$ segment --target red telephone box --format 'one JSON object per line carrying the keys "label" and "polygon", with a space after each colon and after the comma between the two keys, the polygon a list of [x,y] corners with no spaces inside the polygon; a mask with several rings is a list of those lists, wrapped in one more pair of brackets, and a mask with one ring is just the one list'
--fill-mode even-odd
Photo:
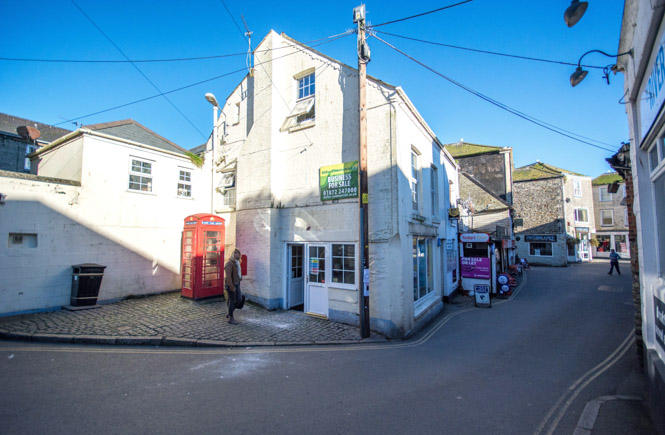
{"label": "red telephone box", "polygon": [[223,295],[225,226],[223,218],[210,214],[201,213],[187,217],[184,222],[181,257],[182,297],[197,299]]}

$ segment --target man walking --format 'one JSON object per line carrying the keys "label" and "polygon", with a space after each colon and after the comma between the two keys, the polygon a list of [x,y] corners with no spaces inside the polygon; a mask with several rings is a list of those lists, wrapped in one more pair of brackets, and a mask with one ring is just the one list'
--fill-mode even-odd
{"label": "man walking", "polygon": [[228,313],[226,317],[229,319],[227,323],[235,325],[239,323],[234,318],[234,312],[236,305],[242,298],[240,287],[241,276],[240,269],[240,262],[241,254],[239,250],[235,249],[232,255],[227,262],[224,268],[225,274],[224,280],[225,282],[225,288],[228,294],[227,304],[228,306]]}
{"label": "man walking", "polygon": [[614,249],[611,249],[610,256],[609,254],[611,268],[608,274],[611,275],[615,267],[618,274],[618,275],[622,275],[621,274],[618,261],[620,258],[619,254],[616,253]]}

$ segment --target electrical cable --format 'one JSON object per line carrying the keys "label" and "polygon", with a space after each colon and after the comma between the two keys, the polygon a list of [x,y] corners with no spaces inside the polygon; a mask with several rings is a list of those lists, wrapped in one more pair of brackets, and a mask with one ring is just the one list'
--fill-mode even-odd
{"label": "electrical cable", "polygon": [[[206,136],[201,131],[160,89],[136,64],[130,62],[135,69],[164,97],[168,102],[205,140]],[[70,0],[72,3],[97,29],[128,61],[132,61],[129,58],[120,48],[95,22],[76,2],[75,0]]]}
{"label": "electrical cable", "polygon": [[415,18],[430,14],[436,12],[454,7],[473,1],[474,0],[467,0],[451,5],[443,7],[437,9],[422,13],[407,17],[386,22],[370,26],[373,27],[377,27],[395,23]]}
{"label": "electrical cable", "polygon": [[[241,53],[236,53],[184,58],[156,59],[122,60],[110,60],[64,59],[23,58],[4,57],[0,57],[0,61],[32,62],[51,63],[140,63],[180,62],[187,61],[210,60],[231,57],[247,56],[246,52]],[[304,42],[302,43],[307,45],[341,36],[346,36],[355,32],[355,30],[348,30],[339,34]],[[281,50],[289,47],[277,47],[269,49],[255,51],[255,53],[265,53],[265,52]]]}
{"label": "electrical cable", "polygon": [[[459,46],[436,42],[419,39],[395,34],[383,31],[371,29],[373,27],[367,27],[370,31],[408,40],[444,47],[468,51],[481,53],[527,60],[551,63],[572,66],[578,66],[578,63],[575,63],[537,58],[490,51]],[[584,67],[589,68],[603,69],[606,67],[587,65],[583,65]]]}
{"label": "electrical cable", "polygon": [[590,146],[614,153],[615,150],[603,147],[578,138],[579,137],[594,141],[594,142],[603,143],[593,139],[587,138],[583,136],[563,129],[521,112],[468,87],[457,81],[439,72],[420,61],[416,59],[375,35],[372,36],[394,50],[449,82],[474,95],[510,113],[534,124],[558,134]]}
{"label": "electrical cable", "polygon": [[[245,67],[217,76],[190,84],[158,94],[102,110],[96,112],[73,118],[57,123],[50,124],[56,126],[69,123],[92,116],[96,115],[143,102],[160,97],[160,96],[173,93],[209,82],[241,72],[247,71]],[[326,44],[348,36],[352,32],[339,35],[333,39],[311,46],[314,47]],[[288,53],[257,65],[261,65],[283,58],[290,56],[297,53],[297,52]]]}

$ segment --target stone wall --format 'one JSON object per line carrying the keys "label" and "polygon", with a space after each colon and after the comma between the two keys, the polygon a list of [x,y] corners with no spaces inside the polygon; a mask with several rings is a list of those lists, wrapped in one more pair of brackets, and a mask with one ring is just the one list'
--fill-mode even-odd
{"label": "stone wall", "polygon": [[510,201],[509,194],[511,193],[507,191],[507,186],[505,168],[505,157],[503,153],[498,152],[494,153],[487,153],[473,156],[463,157],[459,157],[456,159],[462,171],[469,173],[476,179],[505,201]]}

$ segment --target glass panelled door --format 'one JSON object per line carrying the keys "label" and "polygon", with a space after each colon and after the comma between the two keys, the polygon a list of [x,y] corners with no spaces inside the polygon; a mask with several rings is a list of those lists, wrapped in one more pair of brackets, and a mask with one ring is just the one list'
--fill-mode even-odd
{"label": "glass panelled door", "polygon": [[288,308],[296,307],[304,304],[304,253],[304,245],[296,244],[288,245],[289,267],[288,271],[289,275],[288,290]]}
{"label": "glass panelled door", "polygon": [[219,286],[220,275],[221,271],[221,260],[220,256],[222,248],[221,243],[220,232],[216,231],[204,231],[205,239],[205,249],[203,261],[203,276],[204,288],[215,287]]}
{"label": "glass panelled door", "polygon": [[327,249],[325,245],[315,245],[311,244],[307,246],[307,282],[305,298],[305,311],[310,314],[328,317],[327,269],[326,264],[327,254]]}
{"label": "glass panelled door", "polygon": [[186,230],[183,234],[183,243],[182,266],[182,288],[191,293],[194,282],[194,269],[192,260],[193,256],[194,236],[194,230]]}

